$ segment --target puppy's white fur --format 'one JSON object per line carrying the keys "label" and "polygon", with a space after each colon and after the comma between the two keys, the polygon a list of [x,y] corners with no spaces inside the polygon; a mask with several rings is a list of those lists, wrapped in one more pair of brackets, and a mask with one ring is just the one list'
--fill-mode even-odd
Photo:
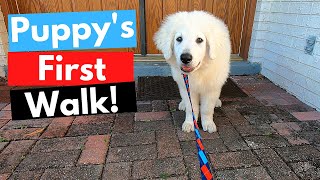
{"label": "puppy's white fur", "polygon": [[[229,32],[225,24],[219,19],[210,14],[203,11],[193,11],[191,12],[179,12],[171,15],[166,18],[159,29],[154,36],[154,40],[157,47],[163,53],[166,60],[170,64],[173,78],[177,82],[182,99],[178,109],[186,111],[186,118],[182,126],[182,130],[186,132],[194,131],[193,121],[191,108],[182,75],[183,71],[181,69],[183,65],[180,59],[180,54],[187,52],[191,54],[193,58],[189,65],[194,71],[188,72],[193,109],[197,119],[200,112],[203,130],[211,133],[218,131],[213,120],[214,108],[221,106],[220,95],[221,89],[227,79],[229,74],[231,47]],[[202,43],[197,43],[196,40],[198,38],[204,39]],[[183,40],[179,42],[175,39],[181,36]]]}

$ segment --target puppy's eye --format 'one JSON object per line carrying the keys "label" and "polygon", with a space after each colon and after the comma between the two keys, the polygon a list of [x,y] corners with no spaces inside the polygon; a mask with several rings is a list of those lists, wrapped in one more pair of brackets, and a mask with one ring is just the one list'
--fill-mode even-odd
{"label": "puppy's eye", "polygon": [[177,42],[182,42],[183,38],[182,40],[182,37],[179,37],[177,38],[176,39]]}
{"label": "puppy's eye", "polygon": [[196,40],[196,44],[197,42],[198,44],[203,42],[203,39],[201,38],[197,38]]}

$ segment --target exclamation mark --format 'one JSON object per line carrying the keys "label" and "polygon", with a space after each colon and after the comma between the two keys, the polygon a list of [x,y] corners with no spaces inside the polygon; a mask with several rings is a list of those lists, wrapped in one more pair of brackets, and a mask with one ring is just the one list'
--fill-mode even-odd
{"label": "exclamation mark", "polygon": [[111,101],[113,105],[111,108],[111,110],[114,114],[115,113],[118,111],[118,108],[116,104],[116,86],[112,86],[110,87],[111,97]]}

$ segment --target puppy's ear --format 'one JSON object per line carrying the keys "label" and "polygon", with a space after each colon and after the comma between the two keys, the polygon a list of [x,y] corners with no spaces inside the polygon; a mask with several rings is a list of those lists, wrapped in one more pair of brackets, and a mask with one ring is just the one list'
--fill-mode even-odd
{"label": "puppy's ear", "polygon": [[173,15],[169,16],[164,20],[159,29],[155,34],[153,38],[157,48],[158,49],[163,53],[165,59],[168,60],[172,57],[173,53],[173,40],[174,38],[176,25],[175,18],[176,15]]}
{"label": "puppy's ear", "polygon": [[208,54],[210,59],[215,59],[220,55],[218,54],[223,52],[230,53],[231,49],[230,37],[229,32],[227,27],[223,22],[223,21],[213,16],[208,16],[207,22],[208,21],[209,22],[207,25],[207,30],[205,33],[206,39],[207,37]]}
{"label": "puppy's ear", "polygon": [[215,39],[213,33],[214,32],[207,32],[206,35],[207,33],[206,37],[207,39],[207,43],[209,58],[213,60],[214,59],[216,58],[216,54],[217,52],[216,47],[217,49],[215,42],[216,44]]}

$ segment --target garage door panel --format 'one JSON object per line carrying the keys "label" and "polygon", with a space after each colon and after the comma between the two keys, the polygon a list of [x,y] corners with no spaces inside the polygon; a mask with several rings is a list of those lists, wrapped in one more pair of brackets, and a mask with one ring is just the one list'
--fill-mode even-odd
{"label": "garage door panel", "polygon": [[189,0],[177,0],[178,9],[176,10],[181,11],[188,11],[189,9]]}
{"label": "garage door panel", "polygon": [[101,0],[102,10],[112,10],[119,9],[119,0]]}
{"label": "garage door panel", "polygon": [[[157,54],[161,53],[156,48],[153,39],[154,34],[158,29],[163,19],[168,15],[179,11],[202,10],[207,11],[224,20],[228,26],[231,35],[232,49],[232,53],[238,54],[241,41],[241,37],[245,12],[245,4],[247,0],[171,0],[145,0],[145,23],[146,35],[145,40],[147,54]],[[96,11],[105,10],[134,9],[136,10],[137,21],[137,35],[137,48],[131,48],[109,49],[104,51],[129,51],[137,54],[141,53],[141,43],[140,41],[141,37],[140,29],[142,25],[140,21],[139,0],[16,0],[20,13],[37,13],[60,12]]]}
{"label": "garage door panel", "polygon": [[121,0],[123,1],[118,1],[120,2],[119,6],[119,10],[124,10],[135,9],[136,11],[136,29],[137,47],[135,48],[127,48],[126,51],[138,53],[141,53],[141,49],[140,34],[140,19],[139,4],[139,0],[131,0],[129,1],[125,0]]}
{"label": "garage door panel", "polygon": [[204,9],[202,3],[203,0],[189,0],[189,9],[190,11],[197,10],[203,10]]}
{"label": "garage door panel", "polygon": [[178,2],[179,4],[178,0],[166,0],[164,1],[163,2],[163,18],[164,18],[168,15],[178,11]]}
{"label": "garage door panel", "polygon": [[153,42],[153,38],[154,34],[158,29],[161,23],[163,17],[162,14],[163,11],[162,6],[162,0],[147,0],[145,1],[146,17],[146,37],[147,53],[150,54],[158,54],[160,53],[156,48],[155,44]]}
{"label": "garage door panel", "polygon": [[224,1],[219,0],[215,0],[213,3],[212,12],[214,15],[225,21],[226,19],[226,12],[227,4],[227,0],[222,0]]}
{"label": "garage door panel", "polygon": [[204,9],[203,10],[210,12],[212,12],[213,8],[213,2],[215,1],[211,0],[206,0],[202,3],[204,4]]}
{"label": "garage door panel", "polygon": [[77,12],[86,11],[100,11],[102,10],[101,1],[99,0],[72,0],[73,10],[73,11]]}
{"label": "garage door panel", "polygon": [[146,0],[146,14],[147,52],[149,54],[155,54],[160,53],[156,49],[153,43],[152,38],[154,34],[158,29],[163,18],[164,18],[168,15],[178,11],[190,10],[204,10],[209,12],[221,19],[227,24],[230,31],[232,46],[232,53],[238,54],[240,45],[244,12],[245,4],[246,0],[236,0],[238,1],[230,0],[162,0]]}
{"label": "garage door panel", "polygon": [[232,52],[235,53],[239,53],[239,50],[241,38],[242,28],[244,13],[245,4],[245,0],[241,0],[235,1],[233,0],[229,0],[229,1],[227,9],[227,16],[226,21],[229,28],[230,34],[232,41]]}
{"label": "garage door panel", "polygon": [[42,6],[38,5],[42,2],[39,0],[16,0],[17,4],[19,8],[19,12],[22,14],[33,13],[40,13],[42,12],[40,7]]}

